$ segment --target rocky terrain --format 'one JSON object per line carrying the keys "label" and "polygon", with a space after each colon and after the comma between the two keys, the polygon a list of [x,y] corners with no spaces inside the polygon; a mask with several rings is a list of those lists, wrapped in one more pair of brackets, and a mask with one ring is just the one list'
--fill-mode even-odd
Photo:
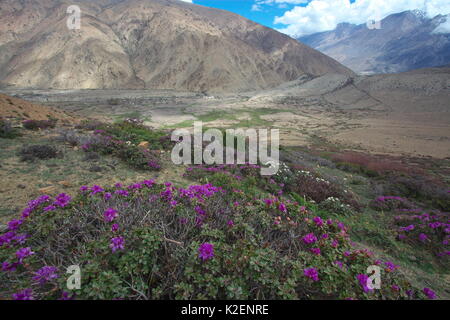
{"label": "rocky terrain", "polygon": [[448,105],[450,97],[450,67],[417,70],[409,72],[394,74],[366,76],[326,75],[318,77],[304,76],[271,89],[238,93],[208,95],[183,91],[163,90],[34,90],[10,89],[3,92],[31,101],[56,107],[87,117],[96,117],[105,121],[114,121],[131,117],[143,119],[147,125],[160,128],[192,127],[194,120],[201,120],[209,126],[220,127],[275,127],[281,130],[282,143],[289,146],[308,145],[314,137],[320,137],[334,143],[341,143],[352,149],[387,154],[411,156],[431,156],[441,158],[450,157],[450,111]]}
{"label": "rocky terrain", "polygon": [[[7,1],[0,3],[0,83],[20,87],[76,89],[109,88],[173,89],[195,91],[239,91],[272,87],[306,74],[317,76],[329,73],[352,74],[352,72],[332,59],[282,34],[229,12],[208,8],[174,0],[84,1]],[[69,30],[65,24],[68,17],[66,10],[71,5],[79,5],[81,9],[81,30]]]}
{"label": "rocky terrain", "polygon": [[443,66],[450,63],[450,33],[439,33],[438,26],[450,17],[440,15],[431,19],[426,17],[421,11],[406,11],[391,15],[383,19],[380,23],[381,29],[369,29],[366,24],[356,25],[345,23],[339,24],[335,30],[304,36],[298,39],[302,42],[330,56],[356,72],[365,74],[402,72],[416,69]]}

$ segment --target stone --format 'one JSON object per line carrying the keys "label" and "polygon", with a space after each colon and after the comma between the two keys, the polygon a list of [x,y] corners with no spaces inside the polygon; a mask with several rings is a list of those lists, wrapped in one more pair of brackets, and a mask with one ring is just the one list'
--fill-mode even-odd
{"label": "stone", "polygon": [[62,186],[69,187],[71,186],[71,183],[68,181],[61,181],[57,183]]}
{"label": "stone", "polygon": [[148,149],[150,144],[148,143],[150,142],[144,141],[143,141],[139,143],[138,146],[139,148]]}
{"label": "stone", "polygon": [[52,193],[56,191],[56,187],[52,186],[47,186],[49,187],[46,187],[38,189],[39,192],[43,194],[45,194]]}

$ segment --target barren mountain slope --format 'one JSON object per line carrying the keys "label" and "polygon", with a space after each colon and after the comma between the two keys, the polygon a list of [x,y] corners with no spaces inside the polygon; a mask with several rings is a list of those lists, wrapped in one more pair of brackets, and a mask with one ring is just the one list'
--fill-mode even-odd
{"label": "barren mountain slope", "polygon": [[39,120],[56,119],[68,122],[73,122],[77,120],[75,117],[61,110],[33,103],[20,99],[6,95],[0,93],[0,118],[28,119]]}
{"label": "barren mountain slope", "polygon": [[407,11],[390,15],[381,21],[380,29],[369,29],[365,24],[357,25],[346,23],[339,24],[335,30],[308,35],[298,39],[304,43],[330,56],[357,72],[372,74],[377,73],[385,73],[402,72],[421,68],[441,66],[450,63],[450,33],[435,33],[436,28],[450,17],[439,15],[431,19],[426,17],[421,11]]}
{"label": "barren mountain slope", "polygon": [[[5,0],[0,5],[0,82],[19,87],[60,88],[146,88],[224,91],[246,90],[268,88],[297,78],[303,74],[320,75],[327,73],[352,74],[352,72],[332,59],[284,35],[229,12],[194,5],[175,0],[81,1],[66,1],[46,0],[37,2],[27,0],[19,1]],[[80,30],[70,30],[66,27],[67,7],[74,4],[80,5],[82,13]]]}

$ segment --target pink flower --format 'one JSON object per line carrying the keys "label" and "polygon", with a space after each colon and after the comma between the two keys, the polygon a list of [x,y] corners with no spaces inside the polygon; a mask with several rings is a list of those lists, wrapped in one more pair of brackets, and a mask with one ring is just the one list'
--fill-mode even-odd
{"label": "pink flower", "polygon": [[214,256],[214,245],[209,243],[203,243],[198,249],[199,254],[199,258],[200,258],[205,261],[205,260],[212,259]]}
{"label": "pink flower", "polygon": [[111,241],[110,248],[111,248],[113,253],[117,251],[118,250],[123,250],[124,248],[124,238],[120,236],[118,237],[112,238]]}
{"label": "pink flower", "polygon": [[316,216],[318,217],[314,217],[313,220],[316,225],[316,226],[321,227],[323,225],[323,221],[320,217]]}
{"label": "pink flower", "polygon": [[310,234],[305,235],[302,239],[305,244],[311,244],[316,242],[317,241],[317,237],[312,233],[308,233]]}
{"label": "pink flower", "polygon": [[430,299],[436,299],[436,295],[434,291],[429,288],[424,288],[423,291],[426,296]]}
{"label": "pink flower", "polygon": [[104,217],[106,222],[112,222],[117,216],[118,211],[114,209],[110,208],[108,208],[104,213]]}
{"label": "pink flower", "polygon": [[314,281],[319,281],[318,272],[316,268],[307,268],[305,269],[304,270],[304,275],[309,278],[313,280]]}

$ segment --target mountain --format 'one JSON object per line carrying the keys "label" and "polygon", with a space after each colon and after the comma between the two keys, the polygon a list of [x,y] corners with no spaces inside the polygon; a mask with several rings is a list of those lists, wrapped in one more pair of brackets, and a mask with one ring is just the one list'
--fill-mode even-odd
{"label": "mountain", "polygon": [[450,15],[444,16],[440,15],[431,19],[426,17],[421,11],[406,11],[401,13],[390,15],[381,21],[381,29],[368,29],[366,24],[358,25],[345,23],[339,24],[335,30],[299,37],[300,41],[330,56],[356,72],[369,74],[378,73],[391,73],[408,71],[420,68],[435,67],[450,64],[450,33],[439,33],[440,27],[448,19],[450,23]]}
{"label": "mountain", "polygon": [[[267,88],[295,79],[304,74],[319,76],[327,73],[352,74],[350,70],[323,54],[289,37],[232,13],[175,0],[100,0],[94,1],[72,0],[67,1],[47,0],[36,1],[26,0],[3,0],[0,5],[0,82],[5,86],[69,89],[104,88],[140,88],[171,89],[195,91],[241,91]],[[65,24],[69,16],[66,11],[70,5],[78,5],[81,9],[81,30],[69,30]]]}

